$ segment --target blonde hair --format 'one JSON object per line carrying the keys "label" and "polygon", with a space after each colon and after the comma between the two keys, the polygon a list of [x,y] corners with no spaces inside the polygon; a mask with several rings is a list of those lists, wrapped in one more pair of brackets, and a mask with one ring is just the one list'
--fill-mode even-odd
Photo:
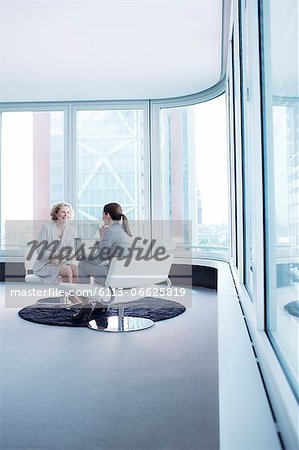
{"label": "blonde hair", "polygon": [[65,206],[69,208],[70,212],[70,220],[73,220],[74,216],[74,211],[70,204],[69,204],[65,202],[60,202],[55,204],[51,207],[50,214],[51,220],[56,221],[57,219],[57,215],[60,209],[61,208]]}
{"label": "blonde hair", "polygon": [[127,217],[124,213],[123,215],[122,209],[120,205],[116,203],[110,203],[105,205],[103,209],[104,213],[108,214],[109,213],[112,220],[119,221],[122,219],[122,227],[124,230],[128,235],[128,236],[132,236],[132,234],[129,228],[129,222]]}

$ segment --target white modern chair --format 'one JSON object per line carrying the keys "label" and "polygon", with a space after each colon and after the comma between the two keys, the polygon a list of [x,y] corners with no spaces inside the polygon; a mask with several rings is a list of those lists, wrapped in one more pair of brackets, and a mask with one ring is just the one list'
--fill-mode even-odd
{"label": "white modern chair", "polygon": [[[109,289],[111,296],[109,300],[110,305],[116,299],[121,301],[123,291],[129,295],[131,294],[131,300],[135,300],[150,295],[144,295],[144,289],[153,292],[153,288],[158,293],[161,283],[166,283],[167,287],[171,286],[169,275],[174,256],[169,254],[167,259],[160,261],[154,259],[137,261],[134,257],[126,267],[126,259],[122,260],[115,258],[111,260],[107,276],[105,282],[106,289]],[[124,305],[118,301],[118,312],[117,316],[90,321],[88,327],[97,331],[112,331],[116,332],[133,331],[141,330],[153,326],[154,322],[150,319],[138,317],[130,317],[124,315]],[[139,296],[138,291],[141,293]]]}
{"label": "white modern chair", "polygon": [[111,292],[112,298],[117,289],[127,290],[128,291],[132,289],[143,288],[152,287],[161,283],[166,283],[169,288],[171,285],[169,275],[174,256],[173,254],[168,254],[166,259],[159,261],[154,259],[146,260],[137,260],[136,258],[132,258],[126,266],[126,259],[122,260],[115,258],[111,260],[108,273],[105,281],[105,285]]}

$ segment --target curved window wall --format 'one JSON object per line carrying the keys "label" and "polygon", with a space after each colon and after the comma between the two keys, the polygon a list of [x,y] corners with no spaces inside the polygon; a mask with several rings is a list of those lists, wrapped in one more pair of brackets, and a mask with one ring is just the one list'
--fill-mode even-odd
{"label": "curved window wall", "polygon": [[228,80],[230,184],[235,215],[231,216],[232,240],[237,245],[232,247],[232,271],[255,351],[283,443],[283,448],[296,448],[298,444],[298,306],[298,261],[298,110],[298,4],[297,0],[281,1],[254,0],[245,2],[239,1],[233,2],[228,65]]}
{"label": "curved window wall", "polygon": [[[225,96],[216,97],[222,89],[222,84],[214,94],[206,94],[203,103],[201,96],[193,96],[192,105],[165,108],[157,102],[85,102],[42,105],[0,105],[2,111],[1,156],[2,165],[1,180],[1,250],[5,251],[5,219],[31,219],[47,220],[51,204],[63,199],[70,202],[76,210],[76,218],[93,221],[99,218],[104,204],[113,201],[120,202],[131,220],[146,220],[150,218],[169,223],[182,221],[184,229],[179,242],[175,242],[177,255],[190,255],[190,249],[195,257],[229,258],[228,197]],[[14,165],[14,171],[23,169],[26,188],[17,193],[6,174],[8,164]],[[12,216],[8,209],[9,204],[20,205],[17,216]],[[148,119],[150,114],[154,117],[158,110],[159,116],[158,121]],[[21,206],[26,204],[26,214]],[[153,137],[151,146],[149,136]],[[48,171],[44,173],[45,164]]]}

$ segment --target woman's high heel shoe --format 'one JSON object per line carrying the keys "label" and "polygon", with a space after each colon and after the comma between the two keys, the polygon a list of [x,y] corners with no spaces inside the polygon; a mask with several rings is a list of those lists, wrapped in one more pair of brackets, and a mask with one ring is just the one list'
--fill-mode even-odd
{"label": "woman's high heel shoe", "polygon": [[79,311],[74,314],[73,313],[72,320],[74,322],[79,322],[88,321],[93,311],[94,308],[91,304],[87,306],[82,306],[79,310]]}

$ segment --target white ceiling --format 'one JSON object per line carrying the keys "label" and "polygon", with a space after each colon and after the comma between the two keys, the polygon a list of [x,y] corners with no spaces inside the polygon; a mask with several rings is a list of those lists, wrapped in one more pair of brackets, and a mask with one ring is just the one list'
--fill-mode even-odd
{"label": "white ceiling", "polygon": [[221,72],[222,0],[13,0],[0,0],[0,101],[102,100],[107,99],[139,99],[173,97],[195,93],[210,87],[218,82]]}

